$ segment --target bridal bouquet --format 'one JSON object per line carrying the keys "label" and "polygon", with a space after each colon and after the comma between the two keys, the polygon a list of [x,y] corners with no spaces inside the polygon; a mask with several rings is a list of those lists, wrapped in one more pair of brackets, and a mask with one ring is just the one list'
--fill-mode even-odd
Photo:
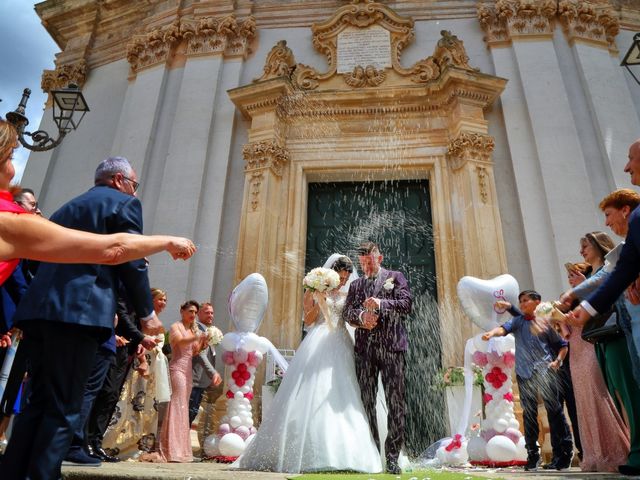
{"label": "bridal bouquet", "polygon": [[337,272],[331,269],[319,267],[313,269],[304,277],[303,284],[304,288],[308,290],[322,292],[329,291],[337,288],[340,283],[340,278]]}
{"label": "bridal bouquet", "polygon": [[206,327],[206,334],[208,341],[209,346],[214,346],[219,344],[222,340],[223,334],[217,327],[213,326]]}

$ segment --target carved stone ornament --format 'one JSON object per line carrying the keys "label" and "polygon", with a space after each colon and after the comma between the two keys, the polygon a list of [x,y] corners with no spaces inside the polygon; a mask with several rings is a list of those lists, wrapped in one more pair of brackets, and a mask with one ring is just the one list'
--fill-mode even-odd
{"label": "carved stone ornament", "polygon": [[495,0],[494,2],[478,4],[477,15],[481,25],[486,34],[485,40],[490,44],[510,40],[515,37],[528,37],[551,36],[553,32],[553,24],[557,11],[557,0]]}
{"label": "carved stone ornament", "polygon": [[236,18],[234,14],[223,17],[204,17],[196,20],[186,19],[177,20],[171,24],[151,30],[145,34],[135,36],[127,48],[127,58],[134,73],[139,70],[156,64],[166,62],[172,52],[180,41],[186,41],[186,55],[201,55],[222,54],[226,57],[246,57],[251,51],[249,47],[256,34],[256,25],[254,17],[249,17],[240,22]]}
{"label": "carved stone ornament", "polygon": [[489,194],[488,191],[488,176],[487,169],[479,165],[476,169],[478,178],[479,190],[481,201],[486,204],[488,201]]}
{"label": "carved stone ornament", "polygon": [[615,37],[619,31],[619,21],[615,11],[608,3],[596,2],[585,0],[561,0],[558,5],[558,14],[561,22],[570,40],[581,40],[602,45],[613,50],[617,50],[615,42]]}
{"label": "carved stone ornament", "polygon": [[[330,19],[312,26],[314,48],[326,56],[329,69],[323,73],[310,66],[298,64],[291,71],[291,80],[296,88],[304,90],[315,90],[320,84],[337,74],[338,54],[337,47],[339,35],[346,29],[368,29],[375,25],[388,31],[390,39],[390,57],[391,69],[401,76],[409,77],[414,83],[426,83],[436,79],[441,75],[443,69],[448,66],[471,69],[462,41],[447,31],[442,31],[443,38],[439,42],[434,55],[419,61],[409,68],[403,68],[400,62],[403,49],[414,40],[414,21],[410,18],[402,17],[385,5],[369,0],[353,0],[351,4],[340,7]],[[342,74],[345,83],[354,88],[377,86],[383,83],[388,76],[384,69],[373,65],[358,65],[351,71]],[[277,76],[274,72],[283,73],[287,70],[283,64],[290,68],[289,59],[293,62],[293,54],[283,60],[288,53],[278,44],[270,53],[265,66],[265,74],[258,80],[263,80]]]}
{"label": "carved stone ornament", "polygon": [[246,163],[245,168],[245,174],[248,176],[250,185],[251,207],[253,212],[259,207],[259,201],[261,185],[264,180],[266,171],[270,169],[276,176],[282,176],[284,169],[290,158],[288,151],[278,145],[273,141],[263,141],[259,142],[246,144],[243,148],[243,157]]}
{"label": "carved stone ornament", "polygon": [[271,50],[267,56],[262,76],[254,80],[254,82],[261,81],[284,76],[285,77],[290,77],[296,65],[295,59],[292,50],[287,45],[286,40],[280,40]]}
{"label": "carved stone ornament", "polygon": [[136,72],[141,69],[161,63],[166,62],[174,45],[182,36],[180,21],[176,20],[171,24],[156,28],[144,34],[134,36],[133,40],[127,45],[127,59],[131,66],[132,71]]}
{"label": "carved stone ornament", "polygon": [[461,168],[465,164],[467,160],[472,160],[489,163],[491,155],[495,147],[494,138],[488,135],[475,133],[462,132],[448,144],[448,153],[449,159],[454,170]]}
{"label": "carved stone ornament", "polygon": [[344,79],[347,84],[352,87],[365,87],[369,86],[372,87],[380,85],[385,79],[386,75],[383,70],[377,70],[373,65],[369,65],[365,68],[359,66],[355,67],[353,72],[344,76]]}
{"label": "carved stone ornament", "polygon": [[81,60],[70,64],[58,65],[55,70],[44,70],[41,81],[41,87],[44,92],[49,92],[56,89],[65,88],[70,84],[75,84],[81,89],[86,80],[87,68],[87,64],[85,60]]}
{"label": "carved stone ornament", "polygon": [[187,41],[186,55],[224,54],[226,58],[240,56],[244,58],[251,53],[249,46],[256,34],[256,26],[254,17],[249,17],[239,23],[234,14],[223,17],[203,17],[196,22],[192,21],[183,21],[181,28],[182,35]]}

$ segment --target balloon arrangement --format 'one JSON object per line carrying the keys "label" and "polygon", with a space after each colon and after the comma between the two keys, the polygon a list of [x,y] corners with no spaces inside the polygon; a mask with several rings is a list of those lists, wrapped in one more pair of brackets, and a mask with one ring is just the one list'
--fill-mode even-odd
{"label": "balloon arrangement", "polygon": [[[435,454],[439,464],[460,465],[469,462],[476,465],[501,466],[522,465],[526,463],[527,455],[524,438],[519,429],[519,423],[513,412],[512,371],[515,364],[515,340],[511,335],[491,338],[488,342],[483,340],[480,334],[467,341],[465,349],[465,394],[464,411],[456,432],[453,437],[441,440]],[[458,297],[467,316],[484,332],[501,325],[505,311],[494,309],[494,303],[499,300],[505,300],[515,304],[519,290],[517,281],[511,275],[501,275],[490,280],[482,280],[477,278],[466,276],[459,281],[457,289]],[[484,391],[483,401],[486,417],[481,423],[480,435],[469,438],[465,436],[468,423],[472,391],[472,363],[483,369]]]}
{"label": "balloon arrangement", "polygon": [[226,381],[226,415],[222,417],[218,432],[207,437],[202,445],[206,456],[225,462],[233,461],[242,454],[255,435],[256,431],[253,418],[251,401],[254,397],[253,389],[256,369],[268,351],[276,353],[276,361],[285,372],[288,365],[268,339],[255,334],[263,319],[268,303],[268,291],[265,279],[259,273],[253,273],[245,278],[232,292],[229,299],[229,312],[233,323],[237,330],[224,335],[221,346],[224,351],[222,358],[228,374]]}

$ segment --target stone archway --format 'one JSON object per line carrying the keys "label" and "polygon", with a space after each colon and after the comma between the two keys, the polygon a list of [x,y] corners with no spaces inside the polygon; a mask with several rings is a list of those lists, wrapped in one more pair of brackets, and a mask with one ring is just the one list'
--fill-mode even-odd
{"label": "stone archway", "polygon": [[[300,340],[301,297],[304,262],[307,204],[307,186],[310,182],[412,179],[429,179],[431,197],[442,338],[443,365],[461,363],[463,347],[459,338],[471,335],[471,326],[454,303],[456,283],[463,274],[490,278],[507,270],[491,157],[494,145],[483,112],[494,101],[506,85],[506,80],[481,73],[469,65],[462,41],[445,30],[432,55],[405,69],[400,63],[401,50],[413,39],[413,20],[399,16],[383,4],[359,0],[338,9],[328,21],[313,26],[313,45],[327,56],[328,70],[324,73],[296,62],[285,41],[280,41],[268,54],[263,76],[251,84],[228,91],[231,99],[250,122],[249,141],[244,147],[245,181],[236,270],[237,280],[255,271],[263,273],[270,288],[269,314],[259,331],[281,348],[295,347]],[[389,66],[357,65],[347,73],[338,73],[340,34],[374,28],[389,32]]]}

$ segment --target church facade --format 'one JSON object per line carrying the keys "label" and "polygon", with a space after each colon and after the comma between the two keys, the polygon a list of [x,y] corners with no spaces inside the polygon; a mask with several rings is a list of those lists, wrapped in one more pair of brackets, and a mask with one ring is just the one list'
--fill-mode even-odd
{"label": "church facade", "polygon": [[[629,144],[640,136],[640,87],[619,64],[640,26],[640,5],[630,0],[486,0],[435,1],[241,0],[50,0],[35,5],[44,25],[61,47],[54,70],[43,74],[43,90],[78,83],[91,109],[81,127],[52,152],[32,153],[21,183],[36,190],[47,213],[91,186],[96,163],[110,155],[126,156],[139,173],[146,233],[178,234],[192,238],[200,249],[189,262],[173,262],[166,254],[151,257],[152,285],[168,290],[169,308],[163,318],[167,325],[178,319],[178,305],[188,298],[214,301],[220,327],[232,329],[225,308],[229,292],[244,276],[257,271],[266,278],[270,292],[269,312],[259,331],[281,348],[295,348],[300,340],[302,278],[311,258],[326,258],[337,248],[351,254],[355,242],[385,229],[387,237],[402,238],[401,253],[384,252],[395,269],[410,261],[428,280],[416,280],[436,303],[441,364],[461,364],[464,341],[474,330],[456,305],[456,283],[464,274],[488,279],[505,272],[514,275],[522,288],[537,288],[545,298],[556,298],[566,287],[563,263],[579,260],[579,238],[587,232],[607,229],[596,205],[613,189],[631,186],[623,171]],[[367,202],[363,213],[353,206],[376,195],[384,201],[375,207]],[[389,216],[384,202],[402,189],[403,193]],[[328,238],[330,227],[339,224],[342,234]],[[360,194],[360,185],[380,185]],[[41,128],[52,129],[46,114]]]}

